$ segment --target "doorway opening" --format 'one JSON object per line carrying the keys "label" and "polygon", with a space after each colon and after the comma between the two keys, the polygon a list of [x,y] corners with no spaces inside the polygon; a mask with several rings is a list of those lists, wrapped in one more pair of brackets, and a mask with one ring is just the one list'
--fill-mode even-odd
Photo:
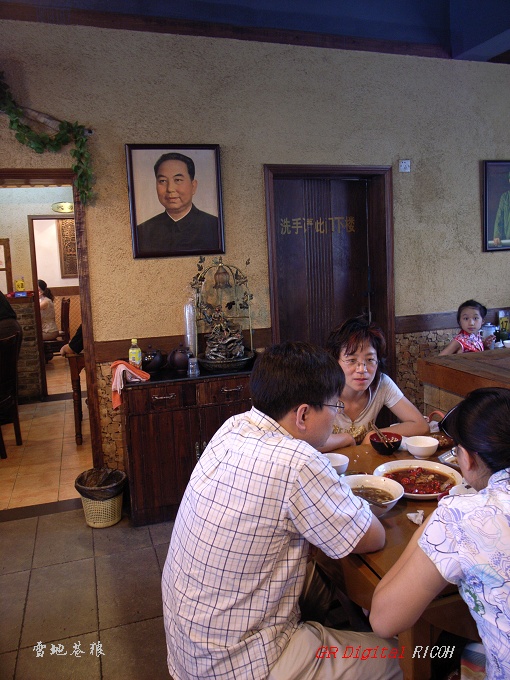
{"label": "doorway opening", "polygon": [[[44,279],[54,296],[53,303],[58,330],[63,328],[61,314],[62,300],[69,300],[69,333],[71,338],[81,324],[80,284],[77,269],[76,252],[74,247],[74,266],[69,266],[68,260],[73,259],[68,256],[64,263],[61,253],[65,246],[59,238],[59,230],[68,231],[71,227],[74,233],[74,214],[68,214],[65,221],[54,215],[28,215],[28,222],[32,279],[35,293],[37,289],[37,280]],[[70,382],[66,379],[65,362],[57,355],[49,354],[43,341],[44,351],[42,397],[55,398],[67,393]]]}
{"label": "doorway opening", "polygon": [[[85,366],[88,404],[86,409],[90,422],[90,444],[88,448],[88,461],[85,468],[80,462],[82,470],[92,466],[101,467],[103,463],[103,457],[96,373],[96,365],[91,312],[89,274],[85,220],[85,211],[73,186],[74,174],[71,169],[0,169],[0,193],[4,189],[22,189],[27,190],[46,187],[69,187],[73,193],[77,257],[80,284],[79,289],[81,318],[83,327]],[[12,259],[15,277],[20,273],[16,268],[17,264],[22,262],[23,271],[30,271],[30,259],[27,232],[27,217],[36,212],[29,198],[24,206],[23,229],[26,241],[23,247],[27,252],[23,255],[13,247],[13,238],[10,238]],[[45,451],[41,456],[41,445],[37,445],[34,457],[38,456],[38,463],[48,460]],[[27,504],[25,491],[22,505],[38,505],[37,501]],[[39,359],[44,362],[43,348],[39,347]],[[9,220],[3,219],[4,229],[8,229]],[[63,469],[60,469],[60,482],[63,477]],[[34,287],[37,291],[37,280]]]}

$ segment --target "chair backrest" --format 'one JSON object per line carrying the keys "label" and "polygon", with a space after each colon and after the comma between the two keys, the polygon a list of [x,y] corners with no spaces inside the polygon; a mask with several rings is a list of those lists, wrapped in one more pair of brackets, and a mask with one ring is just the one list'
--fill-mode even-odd
{"label": "chair backrest", "polygon": [[16,399],[17,391],[17,353],[18,333],[6,338],[0,339],[0,402],[2,402],[10,397]]}
{"label": "chair backrest", "polygon": [[70,298],[62,298],[61,303],[60,335],[64,343],[65,344],[69,343],[70,337],[70,327],[69,323],[70,309]]}

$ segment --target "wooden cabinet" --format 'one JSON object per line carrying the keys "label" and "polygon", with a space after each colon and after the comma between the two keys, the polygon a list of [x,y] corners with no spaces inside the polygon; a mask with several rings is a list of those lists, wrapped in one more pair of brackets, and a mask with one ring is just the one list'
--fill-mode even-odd
{"label": "wooden cabinet", "polygon": [[123,392],[124,429],[126,441],[126,467],[129,483],[132,523],[136,525],[152,523],[174,518],[181,499],[194,466],[213,435],[222,423],[231,416],[251,409],[249,393],[249,373],[241,373],[216,376],[206,376],[195,379],[168,380],[127,386]]}

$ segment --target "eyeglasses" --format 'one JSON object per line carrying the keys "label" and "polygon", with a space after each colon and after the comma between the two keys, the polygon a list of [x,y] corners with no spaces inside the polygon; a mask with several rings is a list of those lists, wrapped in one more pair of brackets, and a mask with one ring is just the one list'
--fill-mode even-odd
{"label": "eyeglasses", "polygon": [[438,424],[439,429],[443,431],[446,435],[452,439],[454,439],[448,431],[449,421],[450,417],[453,413],[458,408],[459,404],[457,404],[451,409],[450,409],[440,422]]}
{"label": "eyeglasses", "polygon": [[341,401],[339,401],[335,404],[329,404],[325,403],[320,405],[323,406],[328,406],[334,408],[335,408],[337,414],[344,410],[344,403]]}
{"label": "eyeglasses", "polygon": [[340,361],[346,365],[350,369],[356,368],[357,369],[360,365],[364,370],[375,369],[379,363],[377,359],[372,357],[365,360],[366,361],[361,361],[354,358],[340,359]]}

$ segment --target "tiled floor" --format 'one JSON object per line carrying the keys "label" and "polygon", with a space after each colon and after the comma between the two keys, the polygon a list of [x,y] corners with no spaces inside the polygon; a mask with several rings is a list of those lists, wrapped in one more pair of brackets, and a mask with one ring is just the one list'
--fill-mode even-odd
{"label": "tiled floor", "polygon": [[147,527],[132,528],[126,516],[111,528],[90,529],[73,483],[78,474],[93,466],[87,406],[83,405],[83,445],[75,445],[73,407],[68,366],[64,358],[54,357],[47,370],[48,391],[54,400],[23,405],[19,408],[23,441],[22,446],[16,446],[12,425],[1,426],[9,458],[0,461],[0,680],[171,680],[167,667],[162,613],[160,579],[173,524],[169,522]]}
{"label": "tiled floor", "polygon": [[[7,459],[0,460],[0,510],[22,507],[80,497],[74,487],[74,482],[79,473],[92,467],[92,456],[88,410],[83,399],[83,444],[79,446],[75,443],[74,416],[68,363],[63,357],[57,356],[47,365],[48,393],[54,397],[64,391],[68,398],[20,405],[19,410],[23,444],[16,447],[13,424],[1,426],[7,452]],[[83,371],[82,390],[86,389]]]}
{"label": "tiled floor", "polygon": [[146,527],[133,528],[126,517],[113,527],[93,530],[85,524],[83,509],[0,522],[0,679],[5,680],[157,680],[171,680],[166,663],[166,652],[162,614],[160,581],[173,523],[168,522]]}

